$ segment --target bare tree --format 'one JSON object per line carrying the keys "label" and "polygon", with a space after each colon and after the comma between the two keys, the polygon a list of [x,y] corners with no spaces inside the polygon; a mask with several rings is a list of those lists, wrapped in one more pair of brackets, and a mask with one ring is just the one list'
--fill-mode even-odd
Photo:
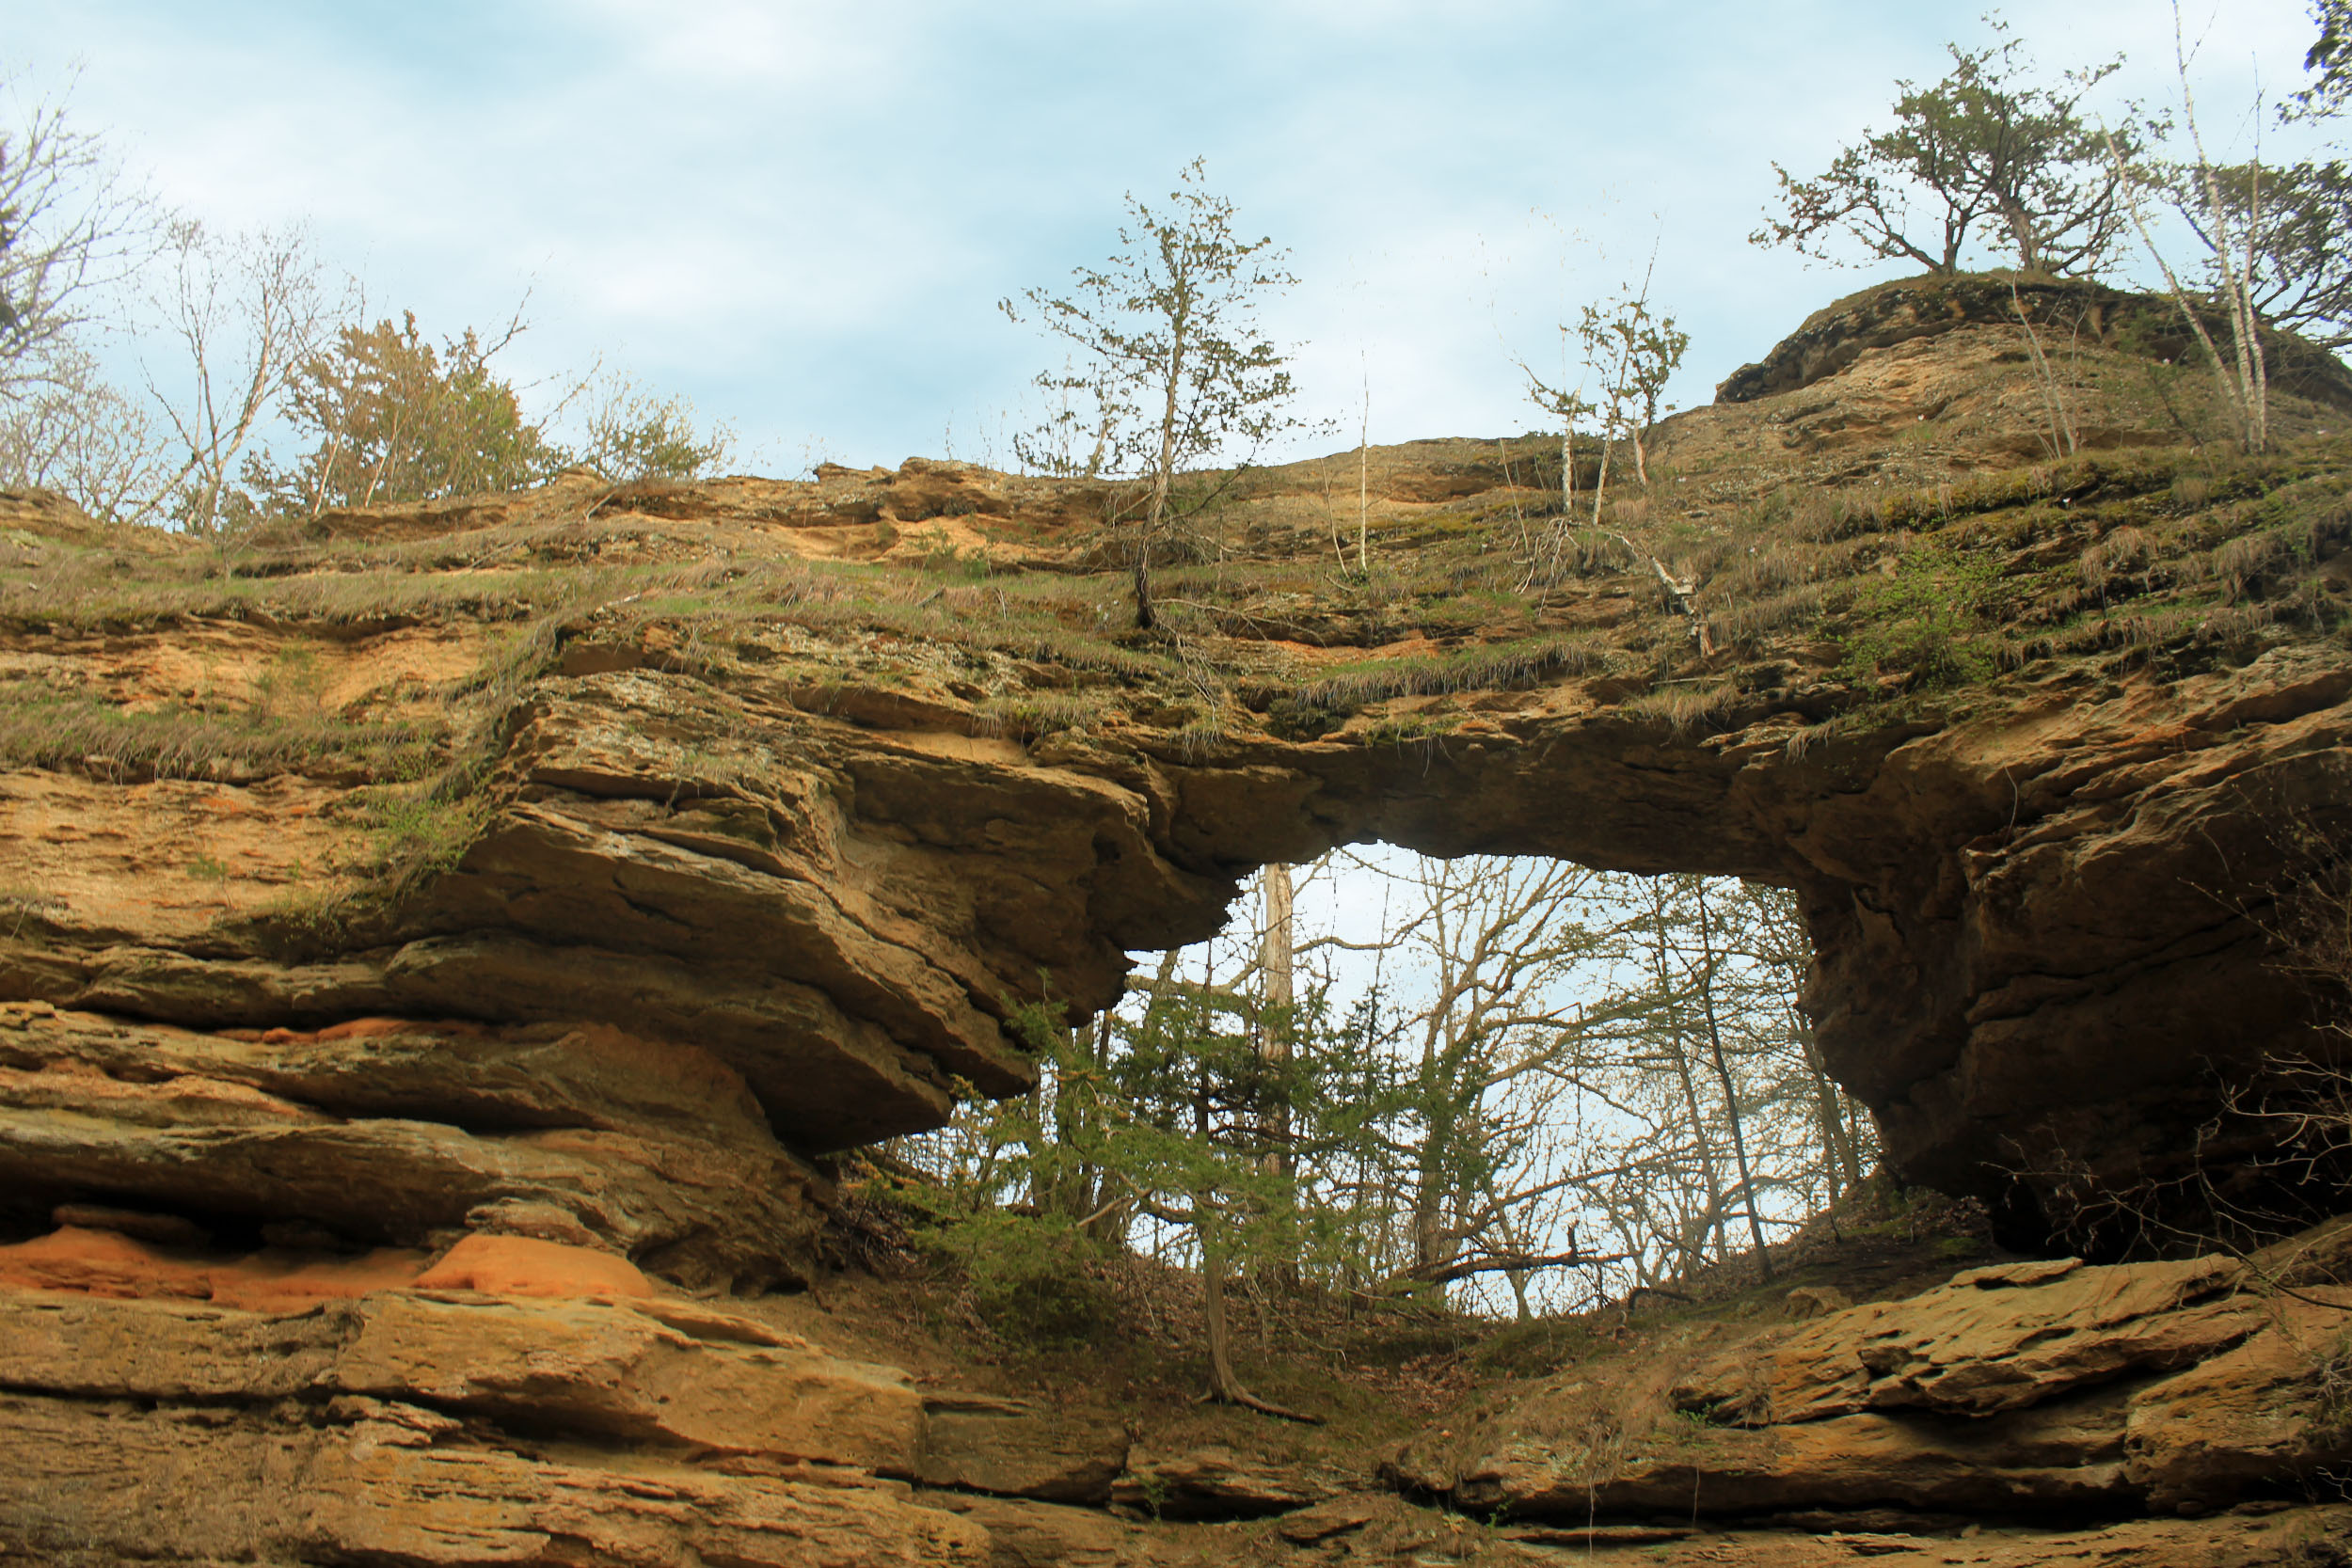
{"label": "bare tree", "polygon": [[130,524],[150,521],[163,508],[172,472],[172,441],[144,404],[125,396],[105,381],[94,358],[70,340],[51,346],[44,378],[0,405],[0,488],[46,487],[66,496],[96,520]]}
{"label": "bare tree", "polygon": [[61,351],[92,321],[105,289],[122,281],[151,250],[155,222],[152,203],[116,174],[98,137],[76,127],[60,100],[22,100],[20,88],[0,81],[9,123],[0,127],[0,402],[16,398],[74,366]]}
{"label": "bare tree", "polygon": [[[1263,878],[1250,914],[1210,949],[1167,954],[1109,1027],[1056,1040],[1045,1091],[1022,1106],[1021,1191],[1044,1224],[1109,1227],[1099,1233],[1199,1267],[1214,1392],[1254,1404],[1233,1370],[1228,1292],[1297,1280],[1376,1297],[1412,1293],[1513,1312],[1659,1290],[1734,1257],[1732,1240],[1769,1270],[1764,1243],[1859,1183],[1868,1155],[1867,1123],[1823,1070],[1795,993],[1811,956],[1793,901],[1783,892],[1693,877],[1633,878],[1544,860],[1467,857],[1450,862],[1364,856],[1342,875],[1380,880],[1398,913],[1373,941],[1299,930],[1288,870]],[[1343,1024],[1304,1008],[1282,1029],[1285,971],[1295,998],[1330,994],[1334,966],[1353,966],[1360,989]],[[993,1152],[973,1166],[995,1182],[1009,1167]]]}
{"label": "bare tree", "polygon": [[1740,1097],[1724,1049],[1717,995],[1717,978],[1724,956],[1718,946],[1708,889],[1702,878],[1692,890],[1698,950],[1689,969],[1692,986],[1697,994],[1709,1049],[1723,1096],[1723,1113],[1734,1151],[1740,1194],[1760,1271],[1767,1281],[1772,1277],[1769,1254],[1763,1231],[1756,1178],[1749,1160]]}
{"label": "bare tree", "polygon": [[[2267,449],[2267,382],[2258,309],[2257,239],[2265,226],[2259,159],[2237,200],[2229,198],[2227,173],[2208,158],[2198,121],[2189,68],[2194,54],[2186,47],[2179,4],[2173,4],[2176,70],[2182,119],[2194,159],[2185,169],[2135,168],[2135,150],[2121,133],[2110,133],[2106,143],[2116,179],[2125,192],[2131,219],[2146,251],[2158,266],[2172,300],[2208,359],[2223,406],[2230,409],[2242,449],[2251,454]],[[2144,195],[2169,188],[2185,195],[2184,206],[2201,218],[2198,230],[2213,254],[2214,297],[2226,317],[2232,352],[2225,357],[2202,316],[2203,300],[2185,287],[2155,240],[2144,209]]]}
{"label": "bare tree", "polygon": [[159,302],[168,329],[185,354],[174,378],[175,395],[149,366],[149,387],[172,428],[183,459],[172,483],[180,522],[194,532],[217,531],[230,499],[236,465],[336,313],[322,270],[297,230],[221,239],[192,219],[172,224],[168,248],[172,268],[167,292]]}
{"label": "bare tree", "polygon": [[[1575,526],[1574,430],[1579,418],[1597,417],[1600,454],[1589,515],[1589,529],[1649,568],[1671,605],[1687,618],[1703,655],[1712,654],[1711,638],[1696,605],[1696,579],[1671,570],[1662,552],[1619,529],[1605,526],[1605,506],[1613,461],[1620,442],[1631,445],[1639,482],[1647,489],[1646,443],[1658,419],[1665,388],[1680,363],[1690,341],[1672,317],[1654,314],[1648,298],[1655,257],[1640,286],[1600,305],[1584,307],[1576,333],[1586,374],[1574,389],[1550,386],[1521,362],[1533,402],[1562,422],[1563,513],[1549,538],[1549,562],[1532,564],[1530,576],[1556,577]],[[1587,385],[1597,388],[1593,399],[1583,395]]]}

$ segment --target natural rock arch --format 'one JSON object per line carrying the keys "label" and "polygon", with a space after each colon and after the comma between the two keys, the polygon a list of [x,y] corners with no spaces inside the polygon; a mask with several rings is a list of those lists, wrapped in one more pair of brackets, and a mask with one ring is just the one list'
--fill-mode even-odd
{"label": "natural rock arch", "polygon": [[[186,700],[191,672],[233,671],[258,693],[294,655],[320,696],[378,722],[468,704],[480,721],[442,795],[378,784],[449,829],[393,899],[305,907],[300,889],[373,841],[350,759],[92,751],[81,738],[24,742],[0,798],[0,837],[25,879],[0,934],[0,1220],[31,1234],[64,1202],[166,1210],[231,1232],[303,1223],[355,1240],[419,1244],[469,1227],[588,1238],[684,1280],[755,1284],[805,1273],[828,1185],[823,1155],[946,1117],[957,1080],[1006,1094],[1029,1071],[1000,1022],[1044,984],[1084,1011],[1111,1002],[1132,951],[1206,936],[1251,867],[1373,838],[1428,852],[1552,854],[1614,869],[1735,874],[1797,888],[1820,958],[1808,995],[1830,1069],[1876,1111],[1904,1177],[2007,1201],[2017,1240],[2042,1223],[2007,1174],[2084,1166],[2111,1186],[2176,1174],[2222,1083],[2312,1045],[2309,998],[2278,976],[2264,931],[2290,823],[2344,832],[2352,659],[2326,626],[2352,588],[2331,448],[2299,461],[2296,521],[2219,513],[2177,459],[2089,458],[2026,468],[2043,406],[1993,308],[1960,285],[1917,285],[1825,313],[1776,358],[1791,387],[1679,417],[1659,436],[1660,506],[1764,548],[1789,497],[1867,488],[1860,520],[1823,502],[1806,559],[1856,574],[1897,572],[1911,531],[1960,538],[2055,602],[2094,549],[2145,564],[2158,515],[2179,520],[2229,601],[2106,618],[2026,644],[1997,681],[1875,680],[1801,626],[1725,617],[1715,653],[1641,571],[1591,570],[1512,610],[1534,633],[1493,648],[1484,625],[1419,606],[1406,625],[1295,564],[1322,547],[1314,464],[1263,475],[1232,530],[1264,591],[1198,635],[1225,640],[1224,686],[1206,695],[1198,648],[1128,646],[1076,599],[1068,624],[1021,631],[995,566],[1052,585],[1097,565],[1089,487],[941,465],[623,491],[575,476],[538,493],[323,518],[259,546],[280,606],[222,612],[183,540],[110,541],[35,498],[7,514],[37,562],[153,580],[151,615],[19,617],[6,650],[23,679],[140,713]],[[1550,445],[1425,442],[1376,453],[1383,548],[1392,554],[1509,550],[1560,473]],[[2352,386],[2322,365],[2274,422],[2312,440],[2352,404]],[[2118,448],[2172,439],[2114,398],[2083,436]],[[1375,666],[1347,700],[1295,712],[1342,656]],[[480,573],[537,562],[536,597],[481,598]],[[365,609],[334,610],[341,550],[373,565]]]}
{"label": "natural rock arch", "polygon": [[[837,922],[837,976],[856,969],[861,940],[899,931],[893,958],[921,971],[872,988],[900,1009],[865,1015],[984,1085],[1005,1089],[1019,1071],[994,1027],[995,1000],[1034,994],[1041,974],[1084,1011],[1109,1002],[1131,951],[1207,936],[1248,870],[1373,838],[1429,853],[1543,853],[1621,870],[1734,875],[1798,888],[1820,956],[1808,998],[1830,1069],[1878,1113],[1895,1166],[1908,1179],[1999,1198],[2011,1172],[2083,1161],[2115,1181],[2178,1173],[2185,1132],[2213,1112],[2215,1082],[2306,1045],[2308,999],[2281,979],[2263,927],[2274,887],[2292,871],[2280,828],[2293,817],[2328,825],[2342,814],[2350,671],[2322,649],[2176,680],[2056,679],[1991,713],[1946,724],[1919,717],[1803,746],[1796,723],[1728,713],[1711,736],[1624,718],[1570,688],[1554,688],[1438,738],[1387,745],[1254,743],[1191,759],[1169,744],[1069,748],[1055,757],[836,718],[811,720],[834,806],[799,815],[828,829],[802,841],[810,887],[847,890],[805,929]],[[549,866],[596,864],[582,820],[620,830],[623,769],[608,757],[603,783],[584,760],[532,775],[566,781],[581,818],[546,798],[532,819],[494,832],[454,879],[510,909],[551,901]],[[532,936],[571,942],[629,927],[625,909],[572,901],[567,917],[530,925]],[[829,1136],[773,1099],[771,1114],[819,1145]],[[810,967],[800,975],[839,999],[855,984]],[[632,863],[614,855],[594,874],[618,888]]]}

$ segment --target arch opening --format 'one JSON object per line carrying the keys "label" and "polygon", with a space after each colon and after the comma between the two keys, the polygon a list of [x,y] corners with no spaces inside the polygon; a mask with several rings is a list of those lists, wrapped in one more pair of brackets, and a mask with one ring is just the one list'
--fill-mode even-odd
{"label": "arch opening", "polygon": [[1009,1266],[991,1250],[1021,1245],[977,1208],[992,1205],[1071,1239],[1191,1271],[1209,1267],[1367,1300],[1411,1298],[1493,1317],[1579,1312],[1680,1288],[1701,1275],[1771,1275],[1807,1224],[1860,1195],[1879,1164],[1876,1122],[1828,1073],[1801,996],[1812,947],[1794,895],[1737,878],[1601,871],[1553,857],[1475,854],[1444,859],[1377,842],[1259,869],[1213,938],[1136,956],[1118,1001],[1079,1022],[1050,1007],[1023,1020],[1038,1057],[1039,1087],[1013,1101],[969,1101],[946,1128],[886,1145],[886,1159],[922,1171],[977,1207],[941,1230],[984,1274]]}

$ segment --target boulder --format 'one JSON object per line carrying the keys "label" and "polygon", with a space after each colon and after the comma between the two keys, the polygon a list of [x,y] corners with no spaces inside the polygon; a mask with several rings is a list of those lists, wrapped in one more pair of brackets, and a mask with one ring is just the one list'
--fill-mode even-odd
{"label": "boulder", "polygon": [[915,1478],[926,1485],[959,1488],[1052,1502],[1098,1505],[1110,1499],[1114,1482],[1127,1466],[1129,1445],[1125,1433],[1115,1427],[1049,1416],[1026,1402],[936,1393],[925,1398],[925,1445]]}
{"label": "boulder", "polygon": [[2127,1474],[2155,1510],[2205,1512],[2232,1505],[2242,1497],[2293,1486],[2352,1462],[2352,1289],[2314,1287],[2294,1294],[2279,1293],[2261,1302],[2261,1329],[2236,1347],[2142,1390],[2132,1402],[2126,1431]]}
{"label": "boulder", "polygon": [[199,1031],[58,1009],[0,1006],[0,1190],[30,1202],[146,1206],[131,1227],[157,1238],[163,1226],[204,1228],[196,1219],[310,1225],[356,1243],[426,1244],[437,1233],[474,1227],[623,1252],[684,1283],[755,1286],[800,1277],[829,1187],[811,1166],[778,1144],[740,1077],[705,1052],[644,1040],[604,1025],[484,1027],[460,1022],[365,1018],[320,1030]]}
{"label": "boulder", "polygon": [[2352,1287],[2273,1292],[2239,1259],[2209,1258],[2103,1267],[2066,1259],[1972,1269],[1911,1298],[1862,1304],[1794,1325],[1713,1329],[1676,1375],[1669,1346],[1561,1377],[1405,1444],[1386,1471],[1406,1492],[1439,1497],[1465,1510],[1560,1522],[1775,1513],[1853,1522],[1877,1511],[1994,1520],[2221,1509],[2280,1496],[2352,1457],[2344,1337]]}

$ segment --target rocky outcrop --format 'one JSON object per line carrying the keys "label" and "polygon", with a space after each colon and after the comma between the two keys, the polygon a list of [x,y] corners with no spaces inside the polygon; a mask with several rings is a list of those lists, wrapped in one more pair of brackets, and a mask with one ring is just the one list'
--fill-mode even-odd
{"label": "rocky outcrop", "polygon": [[[1867,353],[1968,329],[1995,331],[2024,341],[2029,325],[2042,352],[2057,356],[2079,353],[2087,341],[2106,348],[2128,342],[2149,356],[2172,363],[2193,358],[2201,350],[2178,308],[2164,297],[2122,292],[2087,281],[1930,275],[1873,287],[1819,310],[1759,362],[1742,366],[1716,388],[1719,403],[1740,404],[1803,389],[1844,372]],[[2335,356],[2286,334],[2265,333],[2264,345],[2273,385],[2292,395],[2352,410],[2352,375]],[[2217,341],[2227,341],[2227,325],[2217,318],[2207,325]]]}
{"label": "rocky outcrop", "polygon": [[1110,1499],[1132,1512],[1169,1519],[1242,1519],[1294,1513],[1327,1499],[1346,1489],[1350,1477],[1252,1461],[1219,1446],[1171,1453],[1130,1453],[1126,1471],[1111,1489]]}
{"label": "rocky outcrop", "polygon": [[1114,1485],[1128,1467],[1130,1445],[1125,1432],[1103,1424],[1055,1417],[1025,1402],[934,1391],[925,1397],[923,1449],[914,1474],[925,1485],[1068,1504],[1101,1505],[1112,1497]]}
{"label": "rocky outcrop", "polygon": [[755,1285],[789,1277],[807,1249],[824,1180],[777,1140],[741,1077],[707,1051],[649,1041],[601,1023],[485,1026],[466,1022],[358,1018],[322,1029],[198,1030],[38,1005],[0,1005],[0,1192],[32,1212],[87,1196],[258,1236],[262,1227],[308,1224],[351,1245],[411,1243],[469,1228],[599,1244],[691,1282]]}
{"label": "rocky outcrop", "polygon": [[1967,1271],[1941,1289],[1763,1329],[1728,1323],[1640,1346],[1459,1409],[1391,1458],[1390,1481],[1443,1513],[1364,1491],[1368,1477],[1211,1446],[1129,1451],[1123,1433],[1016,1402],[919,1386],[897,1369],[848,1359],[756,1317],[564,1269],[608,1253],[483,1236],[474,1249],[536,1295],[373,1280],[361,1291],[259,1310],[170,1293],[185,1277],[90,1264],[74,1290],[0,1289],[0,1421],[17,1441],[0,1476],[0,1544],[39,1563],[369,1560],[427,1568],[541,1560],[655,1568],[685,1561],[1128,1565],[1287,1560],[1284,1551],[1502,1565],[1523,1552],[1641,1550],[1644,1561],[1802,1564],[1892,1552],[1928,1562],[2291,1563],[2344,1535],[2352,1512],[2303,1500],[2352,1458],[2352,1426],[2343,1422],[2344,1286],[2267,1295],[2235,1260],[2113,1267],[2037,1263]]}
{"label": "rocky outcrop", "polygon": [[619,1564],[989,1563],[997,1533],[1013,1542],[1052,1537],[1062,1511],[1003,1503],[976,1510],[970,1492],[1100,1502],[1124,1460],[1119,1436],[1055,1422],[1008,1402],[927,1395],[895,1369],[847,1361],[757,1321],[671,1296],[530,1298],[464,1290],[381,1288],[292,1313],[262,1313],[195,1301],[0,1289],[0,1421],[20,1459],[0,1475],[0,1544],[44,1562],[262,1560],[290,1562],[347,1554],[373,1561],[444,1565],[560,1560]]}
{"label": "rocky outcrop", "polygon": [[[1119,993],[1131,952],[1206,935],[1251,866],[1375,838],[1430,851],[1549,854],[1628,870],[1735,873],[1798,888],[1820,956],[1809,997],[1825,1062],[1878,1113],[1890,1162],[1907,1178],[1999,1199],[2011,1241],[2047,1237],[2037,1194],[2174,1180],[2217,1086],[2312,1047],[2310,998],[2275,978],[2272,891],[2296,873],[2280,824],[2351,832],[2352,657],[2317,628],[2352,590],[2344,515],[2314,499],[2294,540],[2252,514],[2212,517],[2216,632],[2176,616],[2163,657],[2137,653],[2132,622],[1972,689],[1866,681],[1803,631],[1708,651],[1638,582],[1601,574],[1529,607],[1519,653],[1456,690],[1421,664],[1478,653],[1483,629],[1398,635],[1387,611],[1277,588],[1170,651],[1113,634],[1111,601],[1055,600],[1052,622],[972,574],[887,603],[815,567],[850,559],[914,572],[1081,570],[1096,540],[1087,488],[915,462],[804,483],[612,487],[575,474],[540,492],[319,518],[267,545],[294,605],[358,607],[242,621],[174,578],[170,539],[114,558],[161,610],[112,631],[11,597],[0,657],[14,768],[0,782],[0,997],[52,1008],[0,1019],[0,1221],[25,1234],[63,1202],[169,1212],[214,1229],[310,1223],[360,1244],[422,1247],[522,1211],[683,1283],[755,1286],[807,1274],[831,1151],[938,1123],[961,1083],[1001,1096],[1030,1081],[1015,1015],[1047,991],[1080,1018]],[[1979,283],[1893,286],[1839,305],[1774,352],[1796,383],[1670,420],[1654,444],[1677,476],[1680,528],[1739,531],[1714,493],[1910,474],[1931,452],[1947,481],[1866,524],[2018,539],[1998,568],[2063,613],[2093,603],[2077,557],[2201,502],[2154,492],[2080,530],[2067,509],[2159,481],[2091,466],[2001,480],[1953,520],[1949,477],[2009,451],[2045,416]],[[1523,514],[1540,449],[1456,441],[1380,453],[1383,518],[1440,540]],[[1317,548],[1308,465],[1259,477],[1234,502],[1263,556]],[[0,515],[25,572],[87,570],[103,539],[37,496]],[[548,578],[513,640],[468,594],[476,573],[538,562]],[[383,581],[355,590],[316,558],[315,534],[387,555]],[[2093,361],[2151,302],[2101,295]],[[566,575],[652,570],[631,591],[564,598]],[[2281,434],[2338,416],[2280,390]],[[452,768],[432,789],[402,782],[431,755]]]}
{"label": "rocky outcrop", "polygon": [[2259,1275],[2233,1259],[2095,1267],[2070,1260],[1971,1270],[1919,1296],[1848,1308],[1788,1328],[1685,1348],[1682,1370],[1671,1372],[1675,1351],[1549,1386],[1481,1413],[1470,1433],[1419,1439],[1393,1463],[1399,1483],[1474,1510],[1549,1519],[1804,1513],[1859,1515],[1874,1509],[1972,1519],[2199,1513],[2294,1497],[2352,1458],[2352,1424],[2344,1420],[2343,1330],[2352,1292],[2337,1286],[2289,1295],[2259,1289]]}

